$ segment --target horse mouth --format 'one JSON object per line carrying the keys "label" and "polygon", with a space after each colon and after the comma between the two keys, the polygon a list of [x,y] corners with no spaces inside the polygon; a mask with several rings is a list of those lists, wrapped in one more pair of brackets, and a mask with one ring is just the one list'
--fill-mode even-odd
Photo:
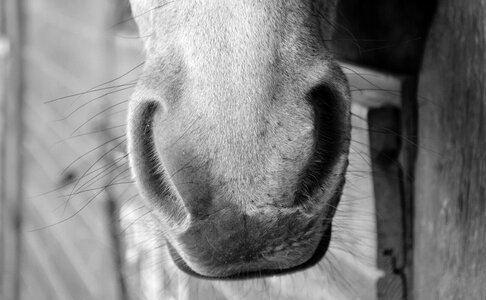
{"label": "horse mouth", "polygon": [[228,280],[226,281],[260,278],[272,276],[282,276],[308,269],[318,264],[323,259],[329,248],[332,235],[332,218],[336,210],[336,206],[340,199],[342,194],[342,188],[344,184],[344,177],[340,184],[340,188],[338,188],[330,201],[331,205],[329,205],[327,211],[323,213],[325,216],[321,225],[324,231],[321,235],[313,254],[304,262],[294,266],[285,268],[268,268],[254,269],[250,271],[240,270],[228,275],[204,275],[197,272],[190,267],[167,239],[166,241],[168,249],[173,262],[180,270],[189,275],[197,278],[209,280]]}
{"label": "horse mouth", "polygon": [[332,228],[332,223],[327,223],[325,232],[322,235],[320,240],[312,256],[305,262],[293,267],[282,269],[261,269],[249,271],[240,271],[230,275],[220,276],[216,275],[212,276],[203,275],[193,270],[178,253],[176,249],[167,240],[167,246],[172,259],[176,266],[182,271],[187,274],[197,278],[211,280],[240,280],[258,278],[273,276],[280,276],[304,270],[314,266],[320,262],[328,250],[331,238]]}

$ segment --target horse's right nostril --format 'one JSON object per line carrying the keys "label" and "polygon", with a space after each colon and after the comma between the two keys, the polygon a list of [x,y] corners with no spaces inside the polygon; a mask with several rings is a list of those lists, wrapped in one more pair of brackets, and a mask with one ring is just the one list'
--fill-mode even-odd
{"label": "horse's right nostril", "polygon": [[128,134],[130,158],[132,169],[135,175],[140,180],[137,180],[142,195],[147,199],[153,200],[155,206],[160,209],[160,212],[166,216],[170,224],[176,224],[180,225],[185,223],[188,217],[188,213],[186,208],[180,200],[172,192],[169,184],[166,179],[166,175],[158,159],[156,147],[154,140],[154,117],[160,109],[158,102],[149,100],[145,100],[134,109],[130,118]]}
{"label": "horse's right nostril", "polygon": [[308,94],[307,99],[310,103],[314,112],[314,144],[313,153],[301,174],[299,187],[295,199],[295,204],[300,205],[313,196],[322,185],[322,184],[333,172],[333,168],[347,147],[349,131],[349,126],[347,121],[349,114],[347,107],[348,103],[344,95],[334,88],[326,84],[322,84],[312,89]]}

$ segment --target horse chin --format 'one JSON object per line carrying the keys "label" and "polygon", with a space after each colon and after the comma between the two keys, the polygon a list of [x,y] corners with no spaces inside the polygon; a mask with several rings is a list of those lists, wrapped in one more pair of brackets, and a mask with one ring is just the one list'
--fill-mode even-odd
{"label": "horse chin", "polygon": [[304,270],[314,266],[320,262],[325,255],[329,247],[331,238],[332,228],[332,223],[325,224],[326,228],[313,254],[304,262],[298,265],[286,268],[269,269],[247,270],[229,271],[224,274],[206,274],[204,275],[193,270],[178,253],[176,249],[167,240],[167,246],[171,257],[176,266],[185,273],[191,276],[202,279],[211,280],[241,280],[259,278],[271,276],[281,276]]}
{"label": "horse chin", "polygon": [[[321,262],[327,252],[330,245],[332,234],[332,219],[336,211],[336,208],[342,195],[342,189],[344,185],[344,175],[334,195],[328,202],[325,209],[322,213],[323,217],[318,231],[314,233],[313,237],[317,237],[318,241],[314,247],[308,249],[308,252],[301,254],[300,258],[296,259],[290,264],[279,263],[275,265],[265,265],[259,266],[257,262],[250,261],[245,265],[234,268],[230,266],[216,267],[209,262],[189,263],[182,257],[188,257],[187,253],[180,254],[176,247],[168,240],[166,240],[168,251],[175,265],[183,272],[194,277],[207,280],[242,280],[267,277],[272,276],[282,276],[305,270],[313,267]],[[198,267],[196,268],[191,267],[192,264]]]}

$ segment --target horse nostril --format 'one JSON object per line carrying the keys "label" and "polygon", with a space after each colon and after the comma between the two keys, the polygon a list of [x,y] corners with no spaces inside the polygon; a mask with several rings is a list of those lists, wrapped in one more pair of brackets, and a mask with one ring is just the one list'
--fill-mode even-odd
{"label": "horse nostril", "polygon": [[346,95],[342,93],[337,89],[327,84],[321,84],[312,89],[307,95],[307,99],[313,108],[314,116],[313,120],[314,124],[314,140],[313,153],[303,171],[301,172],[300,181],[294,202],[295,205],[302,205],[308,199],[315,194],[322,184],[333,172],[334,167],[343,153],[347,151],[348,146],[349,126],[349,104]]}
{"label": "horse nostril", "polygon": [[165,180],[166,175],[158,160],[156,147],[154,139],[154,115],[161,109],[159,103],[151,100],[146,100],[135,108],[130,119],[129,128],[129,150],[132,169],[140,185],[142,194],[145,198],[157,201],[154,203],[167,218],[170,224],[175,224],[179,225],[184,224],[188,216],[187,210],[183,203],[171,193],[170,185]]}

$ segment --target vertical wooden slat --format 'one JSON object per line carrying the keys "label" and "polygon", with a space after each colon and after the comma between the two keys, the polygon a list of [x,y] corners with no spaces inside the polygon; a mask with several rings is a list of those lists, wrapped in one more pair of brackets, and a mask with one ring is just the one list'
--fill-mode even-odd
{"label": "vertical wooden slat", "polygon": [[392,75],[344,64],[343,69],[348,76],[353,96],[353,100],[368,108],[368,119],[370,151],[376,212],[378,240],[377,259],[377,266],[386,273],[378,282],[377,290],[379,299],[412,299],[411,286],[412,279],[413,205],[413,172],[415,160],[416,142],[416,116],[417,112],[416,101],[416,89],[417,81],[416,77]]}
{"label": "vertical wooden slat", "polygon": [[405,292],[409,300],[413,300],[413,249],[414,229],[413,225],[414,219],[414,186],[415,168],[418,142],[417,141],[417,117],[418,113],[417,100],[417,91],[418,77],[411,77],[404,79],[402,86],[401,132],[402,140],[402,149],[400,157],[400,161],[403,173],[403,187],[404,243],[404,267],[403,272],[406,281]]}
{"label": "vertical wooden slat", "polygon": [[[6,134],[7,134],[6,127],[6,121],[4,117],[6,110],[6,87],[7,75],[6,70],[7,64],[7,60],[9,53],[9,42],[6,33],[6,26],[5,22],[6,16],[5,5],[5,1],[0,1],[0,111],[1,115],[0,122],[0,271],[4,270],[5,258],[5,251],[4,246],[6,243],[7,236],[6,229],[6,220],[5,185],[5,174],[4,169],[6,157],[5,156],[6,150],[5,152]],[[4,294],[4,283],[3,285],[4,272],[0,272],[0,296]]]}
{"label": "vertical wooden slat", "polygon": [[441,0],[428,39],[419,84],[419,145],[416,168],[415,195],[415,252],[414,291],[417,300],[436,299],[486,299],[486,70],[486,0],[459,1],[451,0]]}
{"label": "vertical wooden slat", "polygon": [[6,95],[2,115],[4,122],[4,134],[2,138],[3,148],[2,179],[2,224],[3,238],[1,247],[3,259],[1,283],[1,293],[2,299],[15,300],[19,299],[20,291],[20,272],[22,241],[21,237],[23,192],[22,182],[23,172],[23,149],[22,145],[24,134],[23,113],[24,101],[24,88],[22,51],[24,42],[23,27],[24,23],[23,14],[23,0],[6,0],[4,4],[6,34],[9,40],[10,52],[7,69],[8,73],[5,83]]}
{"label": "vertical wooden slat", "polygon": [[398,162],[398,158],[401,150],[401,137],[400,110],[391,106],[371,109],[368,114],[368,119],[370,131],[370,146],[377,217],[378,247],[378,267],[386,273],[378,282],[378,299],[391,300],[399,300],[406,299],[405,288],[405,281],[403,270],[405,265],[404,252],[404,217],[402,187],[402,168]]}

